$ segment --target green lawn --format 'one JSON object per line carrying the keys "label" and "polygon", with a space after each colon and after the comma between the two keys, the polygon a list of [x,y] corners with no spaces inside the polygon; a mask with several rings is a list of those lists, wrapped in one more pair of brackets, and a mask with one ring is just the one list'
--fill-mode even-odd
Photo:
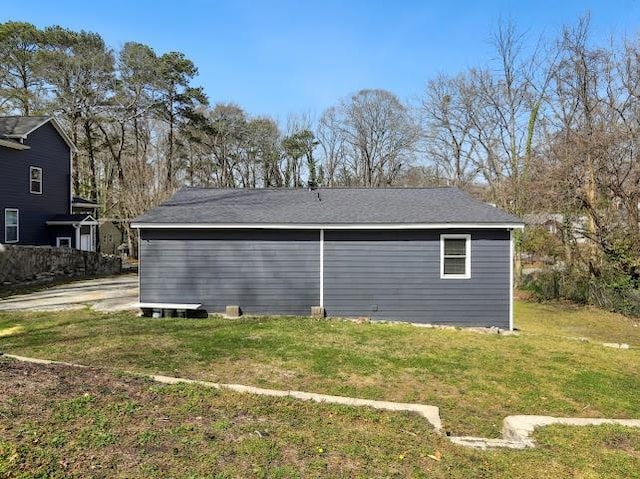
{"label": "green lawn", "polygon": [[3,389],[0,395],[0,477],[5,478],[198,478],[409,478],[494,478],[639,477],[640,432],[612,426],[592,428],[550,427],[536,433],[537,449],[523,451],[477,451],[454,445],[435,433],[424,420],[415,415],[375,411],[370,409],[300,402],[292,399],[268,398],[208,389],[192,385],[160,386],[141,379],[94,370],[35,365],[0,360]]}
{"label": "green lawn", "polygon": [[[516,303],[516,326],[520,331],[520,336],[500,336],[461,331],[424,329],[406,325],[368,324],[304,318],[247,318],[232,320],[213,318],[201,320],[138,318],[129,313],[99,314],[88,310],[56,313],[0,313],[0,350],[17,354],[76,362],[121,370],[177,375],[196,379],[380,399],[439,405],[445,429],[456,435],[498,436],[504,415],[527,414],[640,418],[640,323],[611,313],[560,303]],[[606,464],[609,459],[633,466],[636,474],[640,469],[639,433],[613,428],[566,429],[549,427],[539,433],[544,447],[533,452],[460,453],[482,459],[478,465],[473,459],[474,477],[497,477],[491,474],[480,474],[484,460],[488,468],[508,466],[511,457],[516,465],[553,448],[550,471],[563,471],[565,466],[582,472],[575,477],[597,477],[585,473],[596,467],[588,455],[572,457],[570,450],[579,442]],[[600,346],[601,342],[629,342],[631,350],[614,350]],[[577,337],[589,337],[589,342],[578,341]],[[609,433],[623,439],[607,439]],[[306,428],[306,418],[298,423]],[[307,411],[319,406],[304,406]]]}

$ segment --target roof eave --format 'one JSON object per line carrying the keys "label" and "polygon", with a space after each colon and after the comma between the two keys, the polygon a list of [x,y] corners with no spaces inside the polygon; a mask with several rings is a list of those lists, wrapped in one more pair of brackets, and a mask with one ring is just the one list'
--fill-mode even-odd
{"label": "roof eave", "polygon": [[[26,150],[30,149],[30,147],[17,142],[4,140],[0,139],[0,146],[2,146],[18,150]],[[5,135],[6,137],[10,137],[11,136]]]}
{"label": "roof eave", "polygon": [[51,226],[73,226],[84,225],[91,226],[91,225],[95,226],[99,226],[99,223],[96,221],[55,221],[49,220],[51,221],[46,221],[46,225]]}
{"label": "roof eave", "polygon": [[[82,219],[78,218],[79,219],[62,219],[58,220],[54,219],[45,221],[46,225],[54,226],[63,225],[81,226],[84,225],[99,225],[98,221],[91,215],[87,215],[82,217]],[[83,216],[79,215],[77,216]]]}
{"label": "roof eave", "polygon": [[266,223],[194,223],[150,222],[138,221],[131,224],[131,228],[144,229],[300,229],[353,230],[387,230],[432,229],[524,229],[525,224],[505,222],[495,223],[418,223],[392,224],[388,223],[382,224],[363,223],[343,224],[308,224],[284,223],[280,224]]}

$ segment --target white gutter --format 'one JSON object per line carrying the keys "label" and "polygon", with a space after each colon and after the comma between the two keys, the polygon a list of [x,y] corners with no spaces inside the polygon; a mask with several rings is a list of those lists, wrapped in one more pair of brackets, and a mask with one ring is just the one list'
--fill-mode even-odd
{"label": "white gutter", "polygon": [[150,229],[262,229],[323,230],[412,230],[437,229],[524,229],[524,223],[436,223],[386,224],[277,224],[255,223],[139,223],[131,223],[131,228]]}

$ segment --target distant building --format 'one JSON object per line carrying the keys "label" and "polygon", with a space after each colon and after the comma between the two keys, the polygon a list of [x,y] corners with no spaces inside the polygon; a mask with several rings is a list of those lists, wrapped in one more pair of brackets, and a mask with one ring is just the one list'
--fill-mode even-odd
{"label": "distant building", "polygon": [[99,222],[99,239],[100,237],[99,246],[100,252],[107,254],[111,254],[115,255],[120,253],[118,249],[122,244],[124,239],[123,233],[118,222],[114,220],[106,219],[101,219]]}
{"label": "distant building", "polygon": [[10,116],[0,118],[0,228],[0,242],[8,244],[45,245],[95,251],[97,241],[95,209],[75,210],[76,202],[88,202],[72,196],[72,180],[73,154],[77,150],[56,119],[50,116]]}
{"label": "distant building", "polygon": [[564,230],[568,227],[570,236],[579,244],[586,242],[586,238],[583,233],[586,229],[587,217],[582,215],[572,218],[567,225],[564,214],[552,213],[537,213],[525,215],[523,218],[526,225],[542,227],[551,234],[562,237]]}

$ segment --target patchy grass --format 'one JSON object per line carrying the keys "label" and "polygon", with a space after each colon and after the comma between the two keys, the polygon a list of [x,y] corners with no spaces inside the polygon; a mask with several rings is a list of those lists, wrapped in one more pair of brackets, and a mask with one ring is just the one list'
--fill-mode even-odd
{"label": "patchy grass", "polygon": [[[625,341],[637,346],[637,324],[621,316],[563,304],[517,303],[516,326],[522,331],[519,337],[480,334],[466,331],[432,330],[405,325],[367,324],[305,318],[246,318],[231,320],[212,318],[202,320],[137,318],[131,313],[101,314],[89,310],[55,313],[8,313],[0,315],[0,331],[12,331],[0,338],[0,349],[8,352],[131,371],[182,376],[197,379],[379,399],[439,405],[445,429],[457,435],[499,436],[503,416],[514,414],[640,418],[640,349],[614,350],[564,337],[590,335],[594,340]],[[583,320],[594,327],[582,326]]]}
{"label": "patchy grass", "polygon": [[527,302],[518,302],[517,307],[517,327],[528,333],[536,333],[546,337],[557,336],[567,338],[585,338],[595,342],[608,342],[627,343],[633,347],[640,348],[640,320],[626,317],[619,314],[605,311],[594,307],[582,306],[567,302],[547,302],[543,303]]}
{"label": "patchy grass", "polygon": [[[214,390],[192,385],[163,386],[127,375],[116,375],[100,370],[26,364],[0,359],[0,477],[5,478],[147,478],[164,477],[187,478],[367,478],[371,477],[408,478],[560,478],[569,477],[640,478],[640,431],[611,426],[580,428],[552,426],[535,433],[539,448],[525,451],[476,451],[454,445],[432,431],[427,422],[416,415],[302,402],[291,399],[261,397]],[[431,459],[438,452],[442,460]]]}

